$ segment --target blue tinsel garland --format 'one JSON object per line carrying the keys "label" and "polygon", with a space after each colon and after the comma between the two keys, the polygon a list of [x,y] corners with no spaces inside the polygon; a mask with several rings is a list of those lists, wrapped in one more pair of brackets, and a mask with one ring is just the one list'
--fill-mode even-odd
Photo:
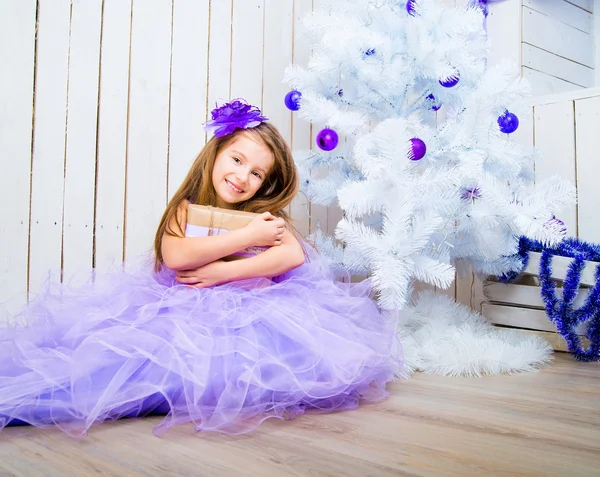
{"label": "blue tinsel garland", "polygon": [[[568,350],[573,353],[576,359],[580,361],[600,361],[600,264],[596,267],[595,278],[595,283],[583,305],[579,309],[574,308],[573,303],[578,293],[580,276],[585,264],[584,260],[600,262],[600,245],[587,243],[573,238],[565,239],[555,247],[546,247],[539,242],[521,238],[519,245],[519,255],[523,264],[523,270],[527,265],[530,251],[541,252],[540,269],[540,277],[542,289],[542,295],[548,317],[556,326],[558,331],[564,338],[568,346]],[[555,282],[551,280],[551,260],[554,255],[572,258],[573,260],[568,268],[563,286],[563,295],[561,300],[556,295]],[[578,325],[587,322],[586,338],[591,342],[589,348],[584,351],[579,337],[575,330]],[[500,277],[503,282],[508,283],[516,277],[518,273],[514,273]]]}

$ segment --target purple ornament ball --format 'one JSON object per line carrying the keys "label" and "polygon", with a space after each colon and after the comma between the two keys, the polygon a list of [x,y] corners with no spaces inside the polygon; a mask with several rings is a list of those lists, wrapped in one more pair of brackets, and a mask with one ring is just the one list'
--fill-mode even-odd
{"label": "purple ornament ball", "polygon": [[414,16],[416,15],[415,8],[416,0],[408,0],[406,5],[406,9],[409,15]]}
{"label": "purple ornament ball", "polygon": [[461,198],[465,200],[473,200],[482,196],[481,189],[480,191],[479,187],[475,186],[475,187],[464,189],[461,195]]}
{"label": "purple ornament ball", "polygon": [[439,81],[440,85],[446,88],[451,88],[457,85],[460,79],[460,75],[458,71],[455,74],[447,78],[442,80],[441,78]]}
{"label": "purple ornament ball", "polygon": [[410,139],[411,145],[411,149],[409,153],[409,158],[412,160],[420,160],[425,156],[426,152],[426,145],[421,139],[417,138]]}
{"label": "purple ornament ball", "polygon": [[438,111],[442,106],[442,103],[438,101],[434,95],[433,94],[429,94],[426,98],[426,99],[430,104],[430,109],[434,111]]}
{"label": "purple ornament ball", "polygon": [[563,221],[553,216],[553,218],[547,221],[544,225],[544,227],[564,237],[567,233],[567,227]]}
{"label": "purple ornament ball", "polygon": [[292,90],[285,95],[284,101],[285,105],[288,109],[292,111],[296,111],[300,109],[300,101],[302,96],[301,92],[296,90]]}
{"label": "purple ornament ball", "polygon": [[487,17],[489,13],[488,2],[488,0],[478,0],[470,2],[475,5],[478,5],[481,9],[484,15],[484,17]]}
{"label": "purple ornament ball", "polygon": [[519,125],[519,121],[517,116],[509,111],[505,111],[505,113],[498,118],[498,124],[501,132],[508,134],[512,133],[516,131]]}
{"label": "purple ornament ball", "polygon": [[319,148],[325,151],[330,151],[334,149],[337,145],[339,140],[338,135],[333,129],[325,128],[318,132],[316,139],[316,142]]}

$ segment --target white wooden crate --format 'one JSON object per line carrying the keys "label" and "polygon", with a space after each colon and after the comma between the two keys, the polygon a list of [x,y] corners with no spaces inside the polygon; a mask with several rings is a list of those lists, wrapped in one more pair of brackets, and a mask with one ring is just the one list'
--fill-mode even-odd
{"label": "white wooden crate", "polygon": [[[525,334],[535,334],[549,341],[555,350],[567,351],[566,343],[546,314],[542,296],[539,276],[540,253],[530,252],[528,265],[521,275],[513,282],[509,284],[500,283],[495,278],[490,278],[483,283],[483,291],[481,305],[482,314],[492,323],[499,326],[516,329]],[[581,306],[588,295],[595,282],[594,277],[597,263],[588,261],[581,274],[579,291],[574,302],[575,307]],[[562,283],[565,277],[567,269],[573,259],[555,256],[552,260],[552,278],[556,284],[557,296],[562,292]],[[581,336],[586,332],[584,323],[577,330]],[[584,338],[584,347],[588,343]]]}

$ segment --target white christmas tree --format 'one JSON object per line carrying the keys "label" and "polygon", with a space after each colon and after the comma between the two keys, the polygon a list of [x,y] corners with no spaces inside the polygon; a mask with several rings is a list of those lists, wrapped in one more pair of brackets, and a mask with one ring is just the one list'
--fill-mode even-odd
{"label": "white christmas tree", "polygon": [[529,86],[519,78],[519,70],[509,64],[487,65],[488,45],[481,7],[450,8],[439,5],[435,0],[343,0],[324,2],[322,8],[306,16],[304,26],[312,51],[308,65],[290,65],[284,77],[293,90],[286,96],[286,105],[317,127],[316,141],[319,149],[294,152],[302,175],[302,190],[315,203],[326,205],[338,203],[345,216],[336,227],[337,242],[319,232],[312,236],[321,250],[330,257],[333,266],[351,273],[372,275],[382,308],[399,310],[406,305],[415,279],[444,288],[452,284],[457,263],[469,264],[475,273],[500,275],[519,268],[516,255],[520,235],[553,244],[565,236],[564,224],[554,215],[574,199],[574,187],[557,177],[534,184],[533,167],[536,151],[513,141],[510,136],[527,110],[523,101],[529,94]]}

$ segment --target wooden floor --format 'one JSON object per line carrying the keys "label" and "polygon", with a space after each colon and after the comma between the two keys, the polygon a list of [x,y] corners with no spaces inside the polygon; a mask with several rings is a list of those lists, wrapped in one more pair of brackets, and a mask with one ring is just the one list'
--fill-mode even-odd
{"label": "wooden floor", "polygon": [[304,416],[292,421],[267,421],[254,434],[234,437],[194,433],[189,426],[178,426],[161,439],[150,432],[160,418],[124,420],[95,427],[86,439],[76,440],[55,431],[42,431],[31,428],[10,428],[0,432],[0,476],[179,476],[337,476],[522,476],[600,476],[600,363],[579,364],[565,354],[557,354],[551,367],[539,373],[476,379],[448,378],[420,374],[391,386],[392,396],[384,403],[367,406],[355,411],[322,416]]}

